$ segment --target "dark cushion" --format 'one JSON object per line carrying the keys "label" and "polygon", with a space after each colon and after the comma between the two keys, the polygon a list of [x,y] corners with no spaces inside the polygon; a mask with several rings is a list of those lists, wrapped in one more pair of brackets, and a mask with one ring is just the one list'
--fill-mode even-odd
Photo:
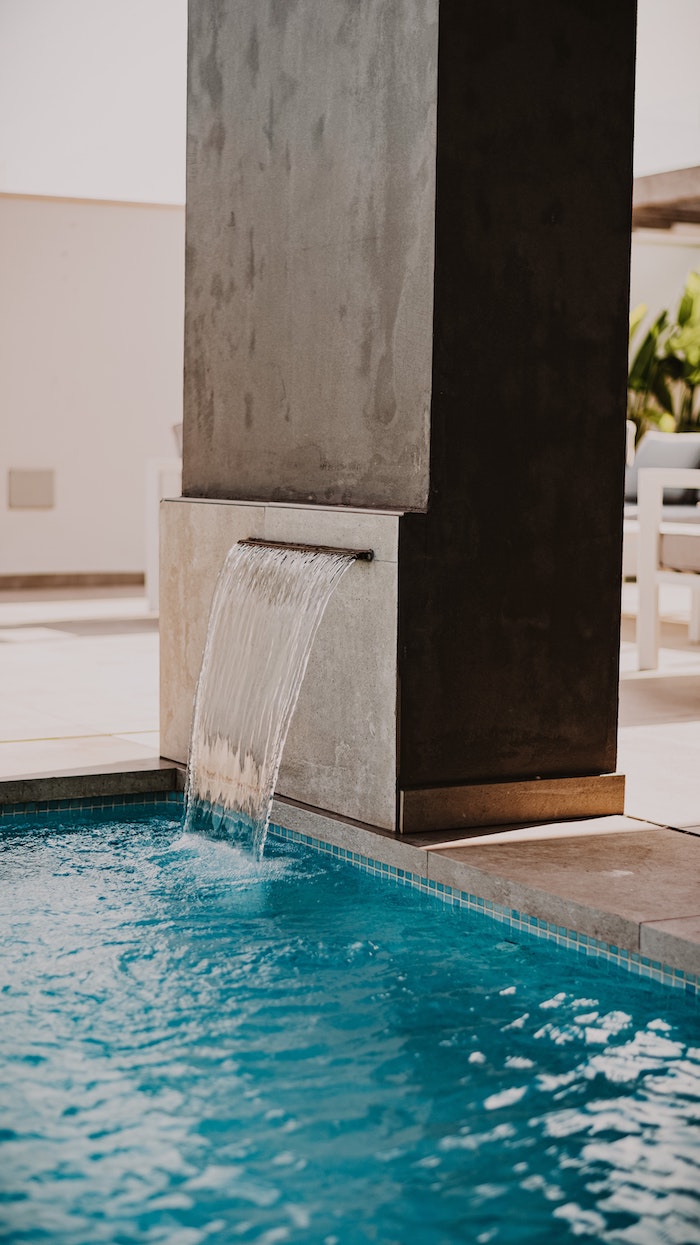
{"label": "dark cushion", "polygon": [[[695,468],[700,466],[700,433],[677,433],[647,432],[640,442],[636,451],[634,462],[626,471],[625,484],[625,501],[637,502],[637,479],[639,469],[649,467]],[[664,489],[664,504],[676,504],[694,505],[698,499],[697,490]]]}

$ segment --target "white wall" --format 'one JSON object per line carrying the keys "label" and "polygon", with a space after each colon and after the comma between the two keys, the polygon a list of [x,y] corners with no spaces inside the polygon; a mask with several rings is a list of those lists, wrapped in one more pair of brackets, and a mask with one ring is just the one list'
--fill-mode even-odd
{"label": "white wall", "polygon": [[700,270],[700,230],[692,237],[660,230],[638,230],[632,234],[630,308],[634,309],[641,303],[647,304],[648,312],[634,339],[632,347],[633,352],[640,345],[644,330],[663,308],[675,313],[688,273],[693,270]]}
{"label": "white wall", "polygon": [[696,0],[638,0],[638,19],[634,170],[636,176],[700,165],[700,75],[698,71],[698,56],[700,52],[700,3]]}
{"label": "white wall", "polygon": [[187,0],[0,0],[0,192],[184,204],[185,191],[186,63]]}
{"label": "white wall", "polygon": [[[638,0],[638,19],[634,166],[635,176],[700,165],[700,76],[696,70],[700,48],[700,0]],[[663,308],[675,312],[688,272],[700,268],[700,230],[693,235],[659,230],[638,230],[632,235],[630,305],[632,309],[645,302],[649,309],[648,314],[634,341],[633,350],[641,343],[643,330]]]}
{"label": "white wall", "polygon": [[[175,455],[171,426],[181,420],[185,169],[187,0],[0,0],[0,505],[0,574],[139,571],[145,570],[144,493],[148,458]],[[57,505],[48,511],[8,509],[7,471],[11,469],[54,469]]]}
{"label": "white wall", "polygon": [[[145,564],[144,501],[147,458],[175,456],[171,425],[180,420],[182,397],[182,328],[184,309],[184,208],[140,207],[0,196],[0,526],[0,574],[143,571]],[[13,469],[53,469],[56,474],[56,506],[50,510],[8,510],[7,471]]]}

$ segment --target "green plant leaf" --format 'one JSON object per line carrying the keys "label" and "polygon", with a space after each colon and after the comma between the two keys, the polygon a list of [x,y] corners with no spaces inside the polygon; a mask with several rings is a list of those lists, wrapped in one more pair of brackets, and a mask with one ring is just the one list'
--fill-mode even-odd
{"label": "green plant leaf", "polygon": [[658,367],[651,378],[650,391],[663,411],[670,415],[673,419],[674,411],[673,399],[661,367]]}
{"label": "green plant leaf", "polygon": [[630,344],[641,323],[647,314],[648,308],[646,304],[642,303],[637,306],[630,314],[629,321],[629,342]]}
{"label": "green plant leaf", "polygon": [[660,337],[666,327],[668,316],[667,311],[662,311],[649,329],[640,346],[630,366],[628,377],[628,387],[640,391],[646,390],[650,387],[652,372],[655,368]]}

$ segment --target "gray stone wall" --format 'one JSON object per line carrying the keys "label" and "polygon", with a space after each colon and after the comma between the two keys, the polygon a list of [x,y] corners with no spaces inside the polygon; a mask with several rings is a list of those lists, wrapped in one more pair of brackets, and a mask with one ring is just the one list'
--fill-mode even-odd
{"label": "gray stone wall", "polygon": [[162,755],[182,763],[187,759],[195,689],[200,668],[214,586],[229,548],[237,541],[253,536],[263,539],[373,549],[374,561],[354,563],[337,587],[318,630],[286,742],[277,787],[277,794],[390,830],[396,826],[397,707],[396,664],[398,516],[344,510],[180,499],[161,503],[161,696],[160,711]]}
{"label": "gray stone wall", "polygon": [[191,496],[304,502],[412,510],[426,507],[428,488],[432,339],[438,0],[323,0],[302,4],[294,0],[190,0],[184,493]]}

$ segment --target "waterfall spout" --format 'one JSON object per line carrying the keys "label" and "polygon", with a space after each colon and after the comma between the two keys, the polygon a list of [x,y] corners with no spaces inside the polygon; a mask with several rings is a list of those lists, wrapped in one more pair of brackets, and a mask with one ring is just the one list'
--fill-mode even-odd
{"label": "waterfall spout", "polygon": [[251,844],[256,856],[262,854],[283,747],[317,629],[334,589],[355,559],[371,560],[370,550],[344,550],[275,544],[252,540],[238,543],[229,551],[216,585],[195,701],[188,767],[185,809],[185,829],[208,828]]}

